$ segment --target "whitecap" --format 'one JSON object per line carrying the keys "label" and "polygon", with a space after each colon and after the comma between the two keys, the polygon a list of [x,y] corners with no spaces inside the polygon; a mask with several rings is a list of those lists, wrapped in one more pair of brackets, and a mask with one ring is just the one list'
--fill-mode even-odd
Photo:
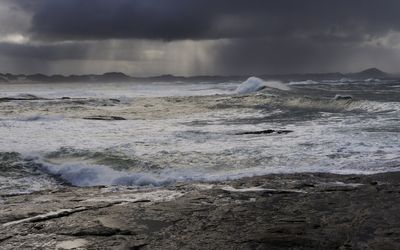
{"label": "whitecap", "polygon": [[289,85],[314,85],[319,84],[319,82],[311,80],[308,80],[304,81],[296,81],[298,82],[294,81],[289,83]]}
{"label": "whitecap", "polygon": [[290,88],[284,84],[280,82],[276,81],[265,81],[259,78],[255,77],[251,77],[237,87],[236,92],[236,93],[240,94],[244,94],[253,93],[261,90],[265,88],[270,88],[282,90],[286,90],[284,91],[290,90]]}
{"label": "whitecap", "polygon": [[364,81],[364,82],[369,83],[379,83],[382,81],[380,79],[370,78],[365,80]]}
{"label": "whitecap", "polygon": [[149,173],[132,173],[115,170],[107,166],[99,165],[93,165],[85,163],[80,163],[71,163],[59,165],[43,164],[44,170],[50,174],[58,177],[59,178],[72,185],[81,187],[88,186],[114,185],[133,186],[163,186],[176,181],[176,178],[170,177],[164,177]]}

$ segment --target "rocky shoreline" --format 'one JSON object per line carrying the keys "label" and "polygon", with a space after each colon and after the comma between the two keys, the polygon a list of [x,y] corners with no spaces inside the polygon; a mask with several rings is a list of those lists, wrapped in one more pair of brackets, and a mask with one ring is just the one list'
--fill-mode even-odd
{"label": "rocky shoreline", "polygon": [[364,176],[360,175],[340,175],[315,173],[301,174],[270,175],[216,183],[179,183],[169,187],[149,189],[137,189],[125,187],[97,187],[83,188],[69,187],[52,191],[44,191],[22,195],[0,196],[0,249],[213,249],[400,249],[400,172]]}

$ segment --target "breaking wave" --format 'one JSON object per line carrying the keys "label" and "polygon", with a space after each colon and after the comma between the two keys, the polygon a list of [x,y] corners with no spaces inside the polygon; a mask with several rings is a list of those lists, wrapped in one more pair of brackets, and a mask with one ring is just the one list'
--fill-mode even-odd
{"label": "breaking wave", "polygon": [[290,82],[289,85],[314,85],[319,84],[319,82],[311,80],[305,80],[307,81]]}
{"label": "breaking wave", "polygon": [[188,169],[167,169],[157,172],[136,172],[118,171],[106,166],[92,165],[79,163],[71,164],[55,165],[43,164],[44,171],[58,179],[62,179],[67,183],[74,186],[84,187],[95,186],[125,186],[148,187],[154,187],[167,186],[179,182],[207,182],[224,181],[270,174],[313,172],[323,172],[341,174],[369,174],[378,173],[390,170],[395,171],[400,170],[400,166],[395,161],[381,161],[381,168],[377,167],[375,162],[371,163],[371,166],[359,167],[353,167],[325,169],[318,165],[314,165],[298,167],[281,166],[269,167],[254,167],[229,171],[211,172],[206,169],[201,170],[192,168]]}
{"label": "breaking wave", "polygon": [[259,78],[255,77],[251,77],[247,79],[247,80],[237,87],[236,92],[238,94],[244,94],[253,93],[261,90],[266,88],[270,88],[282,90],[286,91],[291,89],[289,87],[282,83],[277,81],[265,81]]}
{"label": "breaking wave", "polygon": [[375,112],[393,112],[400,111],[400,103],[394,102],[381,102],[362,100],[354,100],[349,97],[345,96],[341,98],[336,97],[330,98],[323,98],[301,97],[295,97],[283,98],[274,101],[275,105],[284,108],[308,109],[313,110],[338,112],[345,111],[352,111]]}
{"label": "breaking wave", "polygon": [[56,165],[44,164],[44,169],[50,174],[62,179],[68,183],[75,186],[88,186],[111,185],[141,186],[159,186],[166,185],[176,180],[168,177],[155,177],[150,174],[140,173],[131,173],[123,171],[117,171],[107,166],[97,165],[93,165],[82,163],[72,163],[70,164]]}
{"label": "breaking wave", "polygon": [[[367,161],[362,161],[356,160],[361,164],[355,164],[351,161],[346,163],[346,161],[336,164],[332,161],[326,163],[329,167],[319,161],[307,164],[299,164],[295,161],[293,162],[287,161],[283,164],[262,164],[255,166],[240,168],[227,168],[221,169],[192,167],[188,168],[184,168],[168,167],[164,169],[142,170],[123,170],[110,166],[75,160],[61,163],[50,163],[39,156],[23,157],[16,153],[3,154],[0,160],[0,167],[10,167],[0,172],[0,193],[16,193],[36,191],[58,187],[62,185],[71,185],[80,187],[97,186],[123,186],[150,187],[167,186],[179,182],[207,182],[222,181],[268,174],[302,172],[326,172],[344,174],[366,174],[382,172],[390,170],[395,171],[399,170],[398,160],[394,159],[380,160],[378,162],[372,158]],[[8,174],[3,177],[2,174]]]}

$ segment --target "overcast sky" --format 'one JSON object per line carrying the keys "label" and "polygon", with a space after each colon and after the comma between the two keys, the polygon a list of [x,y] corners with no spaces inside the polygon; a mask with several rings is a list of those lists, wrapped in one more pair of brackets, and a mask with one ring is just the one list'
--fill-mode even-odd
{"label": "overcast sky", "polygon": [[0,0],[0,72],[22,73],[71,74],[102,73],[110,71],[119,71],[132,75],[143,76],[169,73],[179,75],[218,74],[222,75],[243,74],[322,72],[352,72],[375,66],[389,72],[400,72],[400,0],[187,0]]}

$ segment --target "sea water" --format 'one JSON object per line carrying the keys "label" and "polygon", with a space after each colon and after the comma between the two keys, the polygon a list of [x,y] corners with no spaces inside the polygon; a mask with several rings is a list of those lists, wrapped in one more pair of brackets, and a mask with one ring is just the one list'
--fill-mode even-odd
{"label": "sea water", "polygon": [[[346,174],[367,174],[400,170],[400,81],[372,79],[365,80],[337,81],[265,82],[255,77],[243,83],[231,81],[220,83],[126,83],[20,84],[0,84],[0,167],[0,194],[21,193],[54,188],[65,185],[85,186],[104,185],[156,186],[168,185],[180,181],[214,181],[274,173],[323,172]],[[256,133],[264,130],[288,130],[292,133]],[[117,117],[122,119],[98,119],[105,117]]]}

